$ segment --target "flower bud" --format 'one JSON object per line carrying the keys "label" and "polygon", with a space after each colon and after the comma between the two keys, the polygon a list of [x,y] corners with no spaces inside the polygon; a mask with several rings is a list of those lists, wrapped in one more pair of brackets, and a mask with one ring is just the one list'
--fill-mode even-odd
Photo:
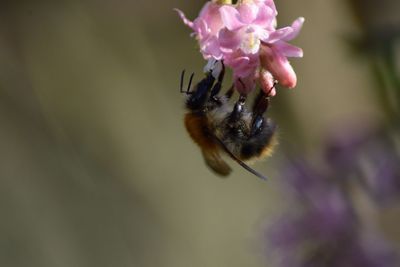
{"label": "flower bud", "polygon": [[293,69],[286,57],[281,53],[272,47],[266,46],[268,45],[263,45],[261,49],[260,57],[261,67],[269,71],[278,82],[283,86],[290,88],[294,88],[297,83],[297,78],[296,74]]}

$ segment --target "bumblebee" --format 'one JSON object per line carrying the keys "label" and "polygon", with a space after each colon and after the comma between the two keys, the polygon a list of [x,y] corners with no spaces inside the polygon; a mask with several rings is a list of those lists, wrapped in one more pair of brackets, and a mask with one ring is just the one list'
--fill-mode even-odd
{"label": "bumblebee", "polygon": [[185,116],[184,120],[185,126],[190,136],[193,140],[200,148],[206,163],[215,173],[221,176],[228,176],[232,171],[230,167],[221,157],[221,152],[225,153],[245,169],[263,180],[267,178],[243,162],[252,162],[263,158],[271,154],[276,143],[276,125],[269,118],[265,118],[264,114],[267,110],[269,105],[270,99],[269,95],[261,91],[255,99],[250,111],[245,105],[247,97],[241,94],[233,106],[229,102],[234,93],[233,85],[225,94],[221,95],[220,94],[225,73],[225,68],[222,61],[215,61],[205,68],[206,76],[191,89],[191,85],[194,73],[190,77],[186,92],[183,89],[185,71],[182,72],[180,83],[180,92],[185,94],[187,97],[185,105],[188,111]]}

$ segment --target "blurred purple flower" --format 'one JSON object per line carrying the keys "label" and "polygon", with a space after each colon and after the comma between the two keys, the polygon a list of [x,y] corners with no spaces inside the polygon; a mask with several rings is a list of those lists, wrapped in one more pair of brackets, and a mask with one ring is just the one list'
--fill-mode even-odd
{"label": "blurred purple flower", "polygon": [[368,238],[369,234],[363,230],[350,200],[347,195],[347,191],[343,189],[342,184],[333,179],[332,173],[318,171],[304,161],[297,160],[290,163],[284,177],[294,192],[293,197],[295,208],[291,213],[283,216],[270,227],[267,233],[268,247],[274,253],[281,267],[352,267],[356,266],[371,267],[390,267],[398,266],[394,252],[382,240],[376,239],[374,243]]}
{"label": "blurred purple flower", "polygon": [[350,127],[341,127],[341,130],[332,134],[328,139],[326,143],[324,152],[325,158],[330,166],[338,171],[338,172],[346,174],[354,170],[355,165],[357,165],[357,156],[361,147],[368,140],[371,133],[371,129],[363,129],[360,131],[359,129]]}
{"label": "blurred purple flower", "polygon": [[[352,207],[343,191],[327,177],[323,176],[304,161],[294,161],[288,164],[287,170],[284,174],[285,181],[290,188],[294,190],[293,199],[298,204],[300,213],[295,216],[284,217],[285,223],[277,223],[275,229],[279,234],[274,236],[280,236],[283,231],[278,230],[282,224],[286,229],[289,225],[300,230],[309,237],[318,237],[325,242],[347,234],[348,229],[353,227],[352,224],[356,221]],[[291,221],[295,223],[287,224]]]}
{"label": "blurred purple flower", "polygon": [[358,167],[360,170],[360,174],[364,180],[366,187],[373,197],[381,204],[389,204],[393,200],[400,197],[400,151],[398,151],[389,136],[383,135],[378,135],[362,147],[359,157]]}
{"label": "blurred purple flower", "polygon": [[357,177],[362,183],[370,194],[381,204],[388,203],[393,199],[400,197],[400,154],[399,141],[400,137],[397,131],[392,129],[371,128],[361,127],[363,130],[349,132],[331,137],[327,143],[325,153],[327,161],[338,177]]}

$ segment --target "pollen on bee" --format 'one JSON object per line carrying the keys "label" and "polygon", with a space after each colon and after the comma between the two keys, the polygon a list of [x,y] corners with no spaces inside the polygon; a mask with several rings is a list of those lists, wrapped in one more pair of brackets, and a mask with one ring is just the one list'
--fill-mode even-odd
{"label": "pollen on bee", "polygon": [[271,156],[273,154],[275,147],[279,144],[278,139],[276,132],[271,138],[270,142],[262,151],[258,159],[262,159]]}

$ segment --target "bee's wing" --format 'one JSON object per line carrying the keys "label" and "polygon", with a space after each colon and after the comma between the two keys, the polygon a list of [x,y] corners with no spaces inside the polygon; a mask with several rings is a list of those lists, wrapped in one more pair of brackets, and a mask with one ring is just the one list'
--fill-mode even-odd
{"label": "bee's wing", "polygon": [[227,163],[223,160],[218,152],[219,151],[212,151],[204,150],[203,148],[202,153],[205,161],[208,167],[210,167],[213,171],[219,175],[223,176],[227,176],[230,174],[232,170]]}

